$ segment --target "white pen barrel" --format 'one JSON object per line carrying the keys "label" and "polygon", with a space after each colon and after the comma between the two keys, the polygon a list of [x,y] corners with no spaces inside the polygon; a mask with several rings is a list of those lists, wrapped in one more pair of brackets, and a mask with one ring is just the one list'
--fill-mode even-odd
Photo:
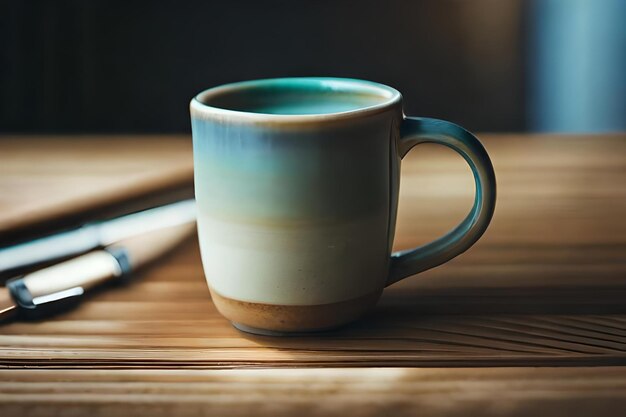
{"label": "white pen barrel", "polygon": [[50,267],[26,275],[23,279],[25,285],[31,294],[33,298],[43,296],[77,287],[81,287],[86,290],[122,274],[122,270],[118,261],[114,256],[105,251],[95,251]]}
{"label": "white pen barrel", "polygon": [[159,258],[165,253],[171,250],[175,247],[195,231],[196,227],[195,222],[188,222],[190,223],[167,227],[123,240],[109,247],[111,249],[122,248],[127,255],[131,266],[133,270],[141,267]]}
{"label": "white pen barrel", "polygon": [[117,277],[124,275],[158,258],[164,253],[170,250],[195,230],[195,222],[168,227],[128,238],[110,246],[105,250],[95,251],[50,267],[26,275],[20,280],[34,301],[41,297],[46,297],[79,287],[84,291]]}

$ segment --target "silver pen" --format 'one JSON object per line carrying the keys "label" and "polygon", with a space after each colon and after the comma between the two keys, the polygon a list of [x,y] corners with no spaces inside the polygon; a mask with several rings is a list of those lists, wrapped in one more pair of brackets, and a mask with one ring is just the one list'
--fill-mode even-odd
{"label": "silver pen", "polygon": [[123,239],[162,228],[195,221],[195,202],[193,198],[173,203],[104,221],[89,223],[79,228],[59,233],[0,249],[0,275],[6,277],[15,275],[34,266],[84,253],[99,247],[105,247]]}
{"label": "silver pen", "polygon": [[[189,217],[181,216],[177,221],[161,219],[153,217],[147,224],[140,225],[136,223],[138,217],[125,225],[133,227],[118,230],[120,239],[101,249],[92,251],[80,256],[8,281],[5,288],[0,288],[0,321],[12,317],[17,313],[26,318],[39,318],[53,313],[57,310],[65,308],[78,301],[85,292],[105,282],[126,280],[132,272],[156,259],[173,248],[196,230],[195,215]],[[144,221],[149,217],[141,217]]]}

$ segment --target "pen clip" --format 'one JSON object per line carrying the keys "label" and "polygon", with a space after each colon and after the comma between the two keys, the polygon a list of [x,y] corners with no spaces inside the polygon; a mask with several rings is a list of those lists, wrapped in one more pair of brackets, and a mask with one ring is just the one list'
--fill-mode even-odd
{"label": "pen clip", "polygon": [[84,293],[84,289],[79,286],[36,297],[33,297],[31,293],[25,284],[22,277],[18,277],[7,281],[6,285],[16,304],[20,307],[19,314],[28,319],[37,319],[41,317],[53,314],[73,307]]}

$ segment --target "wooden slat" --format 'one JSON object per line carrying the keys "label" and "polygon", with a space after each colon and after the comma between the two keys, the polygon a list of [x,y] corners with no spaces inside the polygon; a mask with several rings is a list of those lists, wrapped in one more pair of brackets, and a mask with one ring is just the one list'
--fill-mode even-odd
{"label": "wooden slat", "polygon": [[626,407],[626,368],[496,368],[423,369],[415,368],[359,369],[286,369],[201,371],[126,370],[88,371],[0,370],[0,414],[7,416],[42,416],[127,415],[156,417],[163,416],[295,416],[391,416],[398,417],[419,415],[424,417],[441,416],[618,416]]}
{"label": "wooden slat", "polygon": [[[189,242],[161,266],[154,267],[129,286],[99,292],[78,309],[42,323],[15,323],[3,327],[0,363],[6,366],[69,367],[88,368],[98,367],[201,368],[288,366],[394,366],[487,365],[626,364],[626,314],[600,314],[613,310],[623,311],[626,292],[622,265],[616,264],[617,259],[609,260],[605,269],[583,288],[579,289],[582,277],[569,284],[568,274],[577,277],[575,269],[563,269],[568,273],[545,284],[538,279],[529,280],[520,268],[502,279],[500,262],[490,262],[500,251],[489,256],[489,246],[483,249],[483,262],[441,268],[420,279],[410,280],[387,290],[379,306],[369,317],[354,325],[332,333],[294,338],[271,338],[246,335],[234,329],[217,313],[208,297],[195,243]],[[555,254],[550,254],[551,262],[555,266]]]}
{"label": "wooden slat", "polygon": [[0,137],[0,244],[17,229],[21,234],[28,233],[29,228],[43,224],[48,225],[85,213],[120,204],[139,197],[147,198],[155,193],[189,187],[192,183],[193,169],[191,153],[191,139],[187,136],[36,136],[6,135]]}
{"label": "wooden slat", "polygon": [[[207,291],[194,238],[127,286],[97,292],[77,309],[41,323],[14,323],[0,327],[0,366],[7,368],[138,369],[308,367],[435,366],[626,365],[626,256],[626,158],[626,135],[588,137],[564,136],[487,136],[483,139],[496,167],[499,187],[498,207],[491,228],[474,248],[452,262],[388,288],[378,306],[368,317],[341,330],[305,337],[273,338],[248,335],[236,331],[215,310]],[[431,240],[459,221],[471,205],[473,186],[468,168],[458,156],[445,149],[425,145],[412,152],[404,161],[396,249],[406,248]],[[188,163],[188,141],[169,141],[147,161],[139,162],[150,138],[124,139],[130,144],[120,168],[144,171],[148,179],[156,166],[168,166],[170,151],[181,165]],[[63,178],[73,178],[79,170],[78,165],[67,170],[57,167]],[[8,214],[6,200],[0,211]],[[35,201],[30,194],[21,201]],[[95,149],[103,145],[96,141],[91,146]],[[102,156],[102,162],[115,155]]]}

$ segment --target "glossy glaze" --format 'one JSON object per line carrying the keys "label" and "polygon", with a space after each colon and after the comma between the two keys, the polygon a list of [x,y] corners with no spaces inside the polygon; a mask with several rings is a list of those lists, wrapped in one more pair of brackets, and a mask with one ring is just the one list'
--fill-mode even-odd
{"label": "glossy glaze", "polygon": [[[211,288],[223,296],[249,302],[292,305],[312,305],[340,302],[375,292],[384,286],[389,265],[390,227],[396,215],[390,211],[392,198],[397,198],[391,174],[391,146],[399,131],[392,129],[401,112],[399,103],[368,117],[337,119],[332,115],[303,120],[293,124],[291,115],[282,123],[259,123],[263,116],[258,113],[256,123],[243,123],[235,116],[210,118],[192,105],[196,191],[199,213],[199,234],[205,271]],[[389,101],[382,89],[377,102]]]}
{"label": "glossy glaze", "polygon": [[[482,235],[492,215],[495,201],[495,179],[489,159],[476,138],[458,126],[430,119],[406,119],[402,114],[400,94],[391,88],[371,82],[345,79],[303,78],[252,81],[223,86],[203,92],[191,102],[195,179],[200,247],[207,280],[213,292],[243,309],[247,303],[284,306],[312,306],[336,304],[379,293],[385,286],[402,278],[444,262],[467,249]],[[400,160],[411,147],[426,141],[444,144],[461,153],[472,167],[477,183],[476,204],[467,218],[457,229],[430,245],[391,257],[398,197]],[[272,329],[272,323],[263,324],[239,322],[245,326]],[[282,326],[294,331],[299,321],[295,320]],[[294,97],[301,97],[303,105],[293,105]],[[364,311],[372,306],[372,301],[358,307]],[[329,97],[328,106],[318,97]]]}

